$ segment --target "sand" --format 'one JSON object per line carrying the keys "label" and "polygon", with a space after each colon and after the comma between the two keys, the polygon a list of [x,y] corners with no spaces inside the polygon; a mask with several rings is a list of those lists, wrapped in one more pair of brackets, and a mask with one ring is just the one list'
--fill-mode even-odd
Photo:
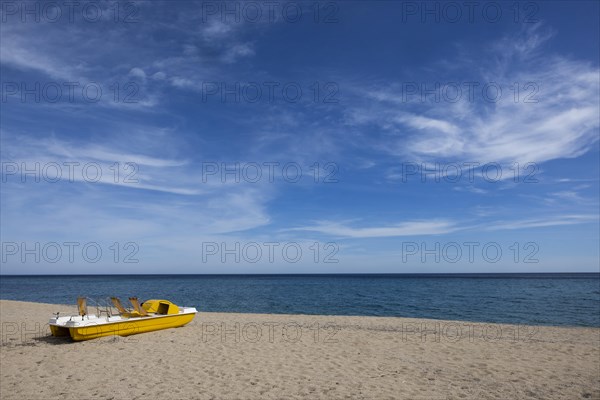
{"label": "sand", "polygon": [[75,313],[75,307],[69,306],[1,300],[0,399],[280,399],[285,398],[428,399],[600,399],[600,328],[535,327],[402,318],[212,313],[199,313],[193,322],[185,327],[125,337],[109,337],[83,342],[72,342],[68,339],[51,337],[46,323],[53,312]]}

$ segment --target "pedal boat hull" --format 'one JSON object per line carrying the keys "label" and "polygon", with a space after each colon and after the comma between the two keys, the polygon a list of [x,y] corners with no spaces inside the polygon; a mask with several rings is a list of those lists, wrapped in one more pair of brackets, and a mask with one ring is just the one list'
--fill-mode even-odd
{"label": "pedal boat hull", "polygon": [[187,308],[177,308],[177,313],[164,314],[153,313],[146,316],[134,315],[102,316],[91,315],[79,316],[69,316],[54,318],[50,319],[49,324],[51,332],[53,336],[69,336],[75,341],[81,341],[110,336],[126,336],[160,330],[181,327],[192,321],[198,311],[194,308]]}

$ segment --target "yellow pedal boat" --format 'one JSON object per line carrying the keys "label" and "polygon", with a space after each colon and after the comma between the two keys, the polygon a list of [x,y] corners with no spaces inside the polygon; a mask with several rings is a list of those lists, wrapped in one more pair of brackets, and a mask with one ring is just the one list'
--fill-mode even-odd
{"label": "yellow pedal boat", "polygon": [[76,341],[80,341],[115,335],[124,336],[171,328],[180,327],[192,321],[197,311],[194,307],[180,307],[166,300],[148,300],[140,305],[137,298],[133,297],[129,299],[133,306],[133,310],[125,309],[118,298],[112,297],[112,302],[118,312],[113,314],[108,306],[105,310],[98,309],[98,314],[87,314],[86,298],[78,298],[79,315],[71,316],[61,316],[57,313],[56,317],[50,319],[49,324],[52,336],[69,336]]}

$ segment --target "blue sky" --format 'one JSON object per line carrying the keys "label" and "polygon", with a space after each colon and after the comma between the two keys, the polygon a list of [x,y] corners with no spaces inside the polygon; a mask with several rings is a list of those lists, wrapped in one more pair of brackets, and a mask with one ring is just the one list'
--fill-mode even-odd
{"label": "blue sky", "polygon": [[[362,1],[281,3],[271,9],[263,3],[175,1],[126,3],[98,2],[72,10],[35,8],[28,15],[22,2],[3,3],[0,45],[2,93],[0,117],[2,169],[1,193],[2,273],[171,273],[580,272],[599,271],[599,2],[478,2],[472,13],[461,5],[456,15],[441,2],[429,2],[429,14],[421,2]],[[90,247],[102,250],[102,257],[81,253]],[[438,181],[422,169],[438,171]],[[75,243],[71,260],[66,243]]]}

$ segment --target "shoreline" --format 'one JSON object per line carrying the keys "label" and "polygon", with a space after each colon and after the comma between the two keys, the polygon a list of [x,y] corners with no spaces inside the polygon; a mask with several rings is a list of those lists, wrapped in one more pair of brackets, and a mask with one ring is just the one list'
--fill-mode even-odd
{"label": "shoreline", "polygon": [[[260,313],[240,312],[218,311],[198,311],[198,315],[233,315],[282,316],[291,317],[295,316],[304,317],[331,318],[355,318],[384,319],[414,321],[429,321],[433,323],[453,323],[462,324],[485,325],[520,326],[547,328],[584,329],[600,329],[600,326],[583,325],[545,324],[518,323],[504,322],[483,321],[455,319],[442,319],[419,317],[385,316],[352,314],[353,315],[329,314],[308,314],[286,313]],[[10,302],[28,304],[33,304],[47,306],[59,306],[69,310],[76,315],[77,311],[75,304],[48,303],[6,299],[0,298],[0,302]],[[96,306],[88,304],[88,309],[92,315]],[[199,308],[197,306],[185,304],[187,306]]]}
{"label": "shoreline", "polygon": [[191,323],[183,327],[123,337],[108,337],[81,342],[51,337],[46,331],[48,319],[56,312],[76,314],[76,305],[67,305],[0,300],[0,319],[2,323],[0,398],[80,398],[83,389],[92,398],[247,398],[378,398],[435,399],[439,398],[490,399],[521,398],[525,399],[584,398],[600,399],[600,328],[503,324],[414,318],[280,314],[199,313]]}

